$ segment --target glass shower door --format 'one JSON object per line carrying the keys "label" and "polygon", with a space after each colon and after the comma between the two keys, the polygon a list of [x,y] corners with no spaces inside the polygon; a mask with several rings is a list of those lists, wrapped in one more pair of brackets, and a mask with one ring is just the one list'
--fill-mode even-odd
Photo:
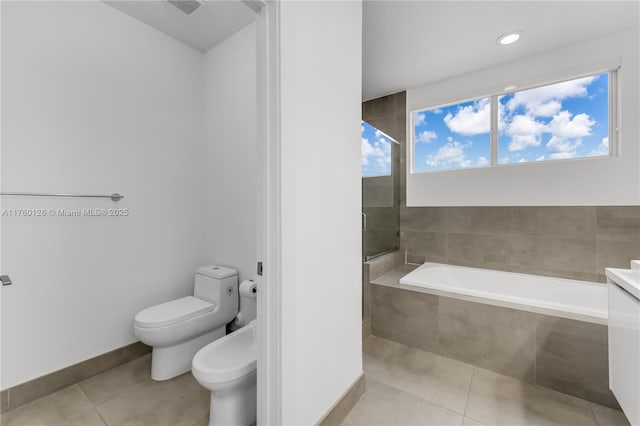
{"label": "glass shower door", "polygon": [[399,143],[374,127],[363,121],[362,144],[362,227],[363,233],[362,244],[363,262],[399,248]]}

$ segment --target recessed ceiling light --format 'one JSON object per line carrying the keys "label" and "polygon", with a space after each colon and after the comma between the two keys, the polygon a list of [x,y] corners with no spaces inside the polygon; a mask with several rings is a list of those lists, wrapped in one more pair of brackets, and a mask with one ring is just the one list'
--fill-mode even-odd
{"label": "recessed ceiling light", "polygon": [[516,42],[520,39],[521,34],[518,32],[509,32],[501,35],[497,38],[496,43],[502,45],[508,45],[512,44]]}

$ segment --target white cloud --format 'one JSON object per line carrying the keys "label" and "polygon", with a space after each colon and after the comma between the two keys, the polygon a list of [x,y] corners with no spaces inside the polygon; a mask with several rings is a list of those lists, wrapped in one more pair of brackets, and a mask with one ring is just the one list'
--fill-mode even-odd
{"label": "white cloud", "polygon": [[455,115],[448,113],[443,120],[449,129],[453,132],[468,136],[471,136],[490,132],[490,99],[486,98],[476,101],[471,105],[459,108]]}
{"label": "white cloud", "polygon": [[484,157],[482,156],[478,158],[476,165],[479,167],[487,166],[489,163],[489,161]]}
{"label": "white cloud", "polygon": [[582,143],[582,138],[591,134],[591,129],[595,122],[587,114],[583,113],[576,115],[572,117],[570,112],[565,110],[555,115],[548,125],[548,130],[552,135],[546,145],[548,149],[552,151],[551,158],[555,159],[572,158],[577,155],[576,150]]}
{"label": "white cloud", "polygon": [[603,137],[599,145],[589,153],[589,156],[599,156],[608,155],[610,151],[609,142],[609,138],[607,137]]}
{"label": "white cloud", "polygon": [[427,131],[420,132],[417,136],[416,134],[415,142],[418,143],[429,143],[436,139],[437,139],[437,133],[433,131],[425,130]]}
{"label": "white cloud", "polygon": [[545,103],[539,104],[532,104],[527,106],[527,110],[534,116],[551,117],[562,109],[562,104],[556,100],[552,100]]}
{"label": "white cloud", "polygon": [[469,144],[462,144],[461,142],[450,139],[446,144],[439,148],[435,154],[428,155],[426,159],[426,164],[433,167],[449,168],[457,166],[460,167],[469,167],[473,163],[469,160],[465,159],[465,149],[471,145]]}
{"label": "white cloud", "polygon": [[515,110],[518,106],[523,106],[528,114],[535,116],[550,117],[557,113],[561,110],[561,101],[568,98],[579,97],[585,97],[589,94],[587,87],[594,81],[596,77],[591,76],[541,87],[515,93],[513,97],[507,104],[507,108],[511,111]]}
{"label": "white cloud", "polygon": [[[388,173],[391,159],[391,143],[383,137],[379,137],[372,142],[365,138],[361,138],[361,143],[362,165],[365,166],[370,166],[382,173]],[[376,131],[376,135],[380,134]]]}
{"label": "white cloud", "polygon": [[527,161],[523,158],[520,158],[518,161],[518,163],[524,163]]}
{"label": "white cloud", "polygon": [[420,126],[426,124],[426,114],[423,112],[416,112],[418,113],[414,113],[414,126]]}
{"label": "white cloud", "polygon": [[536,161],[543,161],[545,158],[545,156],[543,155],[541,156],[537,158],[536,157]]}
{"label": "white cloud", "polygon": [[585,112],[574,116],[573,119],[570,112],[565,110],[555,115],[549,124],[549,132],[553,134],[553,136],[561,138],[581,138],[591,134],[591,127],[596,123]]}
{"label": "white cloud", "polygon": [[373,157],[382,155],[385,153],[379,148],[375,147],[370,143],[368,139],[362,137],[361,142],[361,152],[363,157]]}
{"label": "white cloud", "polygon": [[517,151],[525,149],[529,147],[538,147],[541,143],[541,134],[546,128],[545,124],[538,121],[533,117],[526,115],[516,115],[507,127],[507,133],[511,138],[511,140],[508,147],[509,151]]}
{"label": "white cloud", "polygon": [[578,155],[575,151],[576,146],[574,149],[566,151],[555,152],[555,153],[550,154],[550,158],[553,159],[567,159],[574,158]]}

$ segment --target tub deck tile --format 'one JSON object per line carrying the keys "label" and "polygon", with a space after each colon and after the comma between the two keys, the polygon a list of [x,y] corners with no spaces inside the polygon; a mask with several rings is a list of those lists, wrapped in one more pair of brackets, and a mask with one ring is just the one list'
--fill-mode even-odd
{"label": "tub deck tile", "polygon": [[533,383],[535,382],[535,315],[528,312],[478,303],[463,301],[442,296],[439,301],[438,314],[438,354],[449,357],[513,377]]}
{"label": "tub deck tile", "polygon": [[375,284],[393,286],[398,286],[400,279],[412,271],[419,267],[419,265],[409,264],[403,264],[394,268],[386,273],[371,281],[371,283]]}
{"label": "tub deck tile", "polygon": [[419,293],[378,285],[371,285],[371,300],[372,304],[371,317],[372,334],[421,349],[437,352],[437,331],[438,311],[438,297],[423,293]]}
{"label": "tub deck tile", "polygon": [[618,409],[618,405],[608,386],[608,331],[606,326],[544,315],[536,315],[536,384]]}

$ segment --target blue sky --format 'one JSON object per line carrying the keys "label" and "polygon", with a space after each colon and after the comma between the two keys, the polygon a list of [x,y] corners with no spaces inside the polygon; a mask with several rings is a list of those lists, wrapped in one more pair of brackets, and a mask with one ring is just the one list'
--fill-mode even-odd
{"label": "blue sky", "polygon": [[[501,164],[584,157],[608,154],[608,74],[597,75],[504,95],[499,98],[499,120],[498,161]],[[414,171],[424,171],[487,166],[490,162],[490,99],[486,98],[478,100],[414,113],[415,146]]]}
{"label": "blue sky", "polygon": [[490,99],[486,98],[475,101],[414,113],[415,171],[425,171],[466,167],[481,167],[489,165],[491,149],[490,144]]}
{"label": "blue sky", "polygon": [[362,125],[361,147],[362,155],[361,171],[363,177],[372,176],[391,175],[391,139],[380,131],[368,123],[363,120]]}

